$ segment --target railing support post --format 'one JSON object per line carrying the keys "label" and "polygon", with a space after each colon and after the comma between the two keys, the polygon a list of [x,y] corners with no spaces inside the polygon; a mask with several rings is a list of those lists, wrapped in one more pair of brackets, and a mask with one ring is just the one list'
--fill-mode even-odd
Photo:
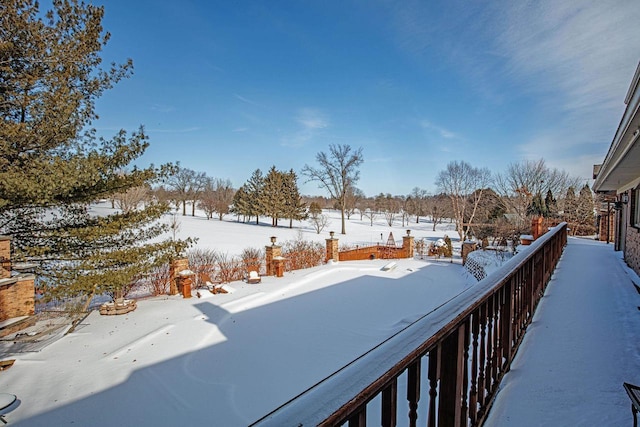
{"label": "railing support post", "polygon": [[463,353],[465,329],[465,324],[462,324],[447,337],[443,340],[441,351],[440,385],[439,402],[438,427],[456,427],[460,426],[462,416],[461,409],[461,401],[463,386],[464,369],[463,364]]}

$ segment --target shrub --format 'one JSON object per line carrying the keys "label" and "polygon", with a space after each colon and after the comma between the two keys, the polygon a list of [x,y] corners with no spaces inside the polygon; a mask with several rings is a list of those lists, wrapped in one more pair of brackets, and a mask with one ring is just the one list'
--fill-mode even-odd
{"label": "shrub", "polygon": [[242,251],[241,257],[243,268],[243,273],[248,275],[250,271],[255,271],[259,273],[261,272],[264,259],[263,253],[261,249],[253,248],[247,248]]}
{"label": "shrub", "polygon": [[218,255],[216,251],[212,249],[194,249],[188,252],[187,257],[189,261],[189,267],[195,274],[193,281],[193,289],[205,286],[207,281],[213,281],[216,275],[216,264],[218,257]]}
{"label": "shrub", "polygon": [[285,269],[288,271],[314,267],[323,263],[325,256],[325,248],[322,243],[303,240],[301,236],[298,236],[298,238],[292,241],[286,241],[282,246],[282,255],[286,258]]}

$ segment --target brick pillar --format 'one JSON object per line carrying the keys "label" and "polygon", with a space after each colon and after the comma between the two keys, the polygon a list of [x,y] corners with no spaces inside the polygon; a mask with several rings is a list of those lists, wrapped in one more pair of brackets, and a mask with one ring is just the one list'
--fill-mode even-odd
{"label": "brick pillar", "polygon": [[29,316],[35,314],[35,293],[34,282],[35,276],[30,274],[16,276],[7,283],[0,285],[0,322],[14,317]]}
{"label": "brick pillar", "polygon": [[185,258],[180,259],[176,259],[171,262],[170,269],[170,286],[169,295],[177,295],[179,292],[180,273],[181,271],[189,269],[189,261]]}
{"label": "brick pillar", "polygon": [[477,245],[475,242],[467,241],[462,243],[462,249],[461,253],[462,259],[462,265],[465,265],[468,254],[476,250],[477,249]]}
{"label": "brick pillar", "polygon": [[410,230],[407,230],[407,235],[403,237],[403,251],[405,255],[406,258],[413,258],[414,256],[414,237],[410,235]]}
{"label": "brick pillar", "polygon": [[11,238],[8,236],[0,236],[0,279],[5,278],[11,277],[11,257],[10,246]]}
{"label": "brick pillar", "polygon": [[533,236],[534,240],[538,239],[542,234],[544,234],[542,229],[543,221],[543,217],[533,217],[531,223],[531,235]]}
{"label": "brick pillar", "polygon": [[266,276],[271,276],[276,275],[276,271],[274,263],[274,257],[282,257],[282,247],[275,244],[276,240],[276,236],[271,237],[272,246],[266,246],[265,248]]}
{"label": "brick pillar", "polygon": [[332,259],[335,263],[339,261],[339,239],[335,238],[333,230],[330,234],[330,238],[326,240],[326,256],[325,263]]}

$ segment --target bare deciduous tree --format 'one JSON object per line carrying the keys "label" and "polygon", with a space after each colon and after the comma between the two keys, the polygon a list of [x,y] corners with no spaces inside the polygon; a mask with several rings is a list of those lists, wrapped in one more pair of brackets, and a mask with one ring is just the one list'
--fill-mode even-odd
{"label": "bare deciduous tree", "polygon": [[362,148],[353,151],[350,145],[330,145],[328,155],[324,152],[317,153],[316,159],[320,166],[319,168],[314,168],[307,165],[303,166],[302,173],[311,181],[317,181],[320,188],[326,189],[337,203],[341,211],[341,234],[346,234],[345,217],[347,205],[347,194],[349,189],[353,188],[359,179],[359,167],[363,161]]}
{"label": "bare deciduous tree", "polygon": [[491,174],[489,170],[485,168],[476,168],[463,161],[453,161],[448,164],[446,169],[439,172],[436,180],[436,184],[440,191],[447,195],[451,201],[453,213],[453,218],[456,224],[456,228],[461,240],[465,241],[466,237],[465,219],[469,224],[473,222],[476,210],[481,200],[483,193],[483,189],[487,188],[491,178]]}
{"label": "bare deciduous tree", "polygon": [[495,176],[494,183],[495,190],[501,197],[507,211],[518,215],[521,222],[526,223],[529,208],[534,196],[538,195],[544,198],[549,190],[553,196],[564,195],[569,187],[579,188],[579,179],[571,177],[567,172],[546,166],[544,159],[535,160],[527,160],[510,164],[505,172]]}
{"label": "bare deciduous tree", "polygon": [[148,196],[148,188],[144,186],[138,186],[130,188],[124,193],[118,193],[114,194],[113,199],[117,208],[122,210],[122,212],[127,213],[137,209],[141,204],[147,200]]}
{"label": "bare deciduous tree", "polygon": [[218,179],[209,179],[202,192],[197,206],[204,211],[207,219],[211,219],[215,213],[220,221],[223,219],[224,215],[229,213],[231,204],[232,204],[235,193],[230,180],[217,178]]}

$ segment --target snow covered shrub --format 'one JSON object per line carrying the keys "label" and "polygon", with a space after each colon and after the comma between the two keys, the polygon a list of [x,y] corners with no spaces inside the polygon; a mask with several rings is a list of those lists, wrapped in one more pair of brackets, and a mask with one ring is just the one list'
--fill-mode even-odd
{"label": "snow covered shrub", "polygon": [[224,283],[228,283],[234,281],[242,280],[244,276],[243,271],[243,264],[241,259],[230,255],[227,253],[217,253],[216,259],[217,273],[217,279]]}
{"label": "snow covered shrub", "polygon": [[445,248],[444,257],[451,258],[453,254],[453,248],[451,239],[446,235],[444,236]]}
{"label": "snow covered shrub", "polygon": [[187,255],[189,262],[189,269],[195,273],[192,285],[194,289],[205,286],[207,281],[211,281],[215,278],[216,268],[216,264],[218,259],[218,255],[216,251],[212,249],[201,249],[197,248],[189,251]]}
{"label": "snow covered shrub", "polygon": [[300,235],[298,238],[292,241],[285,241],[282,247],[282,256],[286,258],[285,267],[287,271],[309,268],[320,265],[324,262],[325,254],[325,246],[319,242],[306,241]]}
{"label": "snow covered shrub", "polygon": [[257,248],[245,248],[241,255],[242,262],[244,269],[244,273],[248,275],[250,271],[255,271],[259,273],[261,271],[264,259],[264,256],[262,250]]}
{"label": "snow covered shrub", "polygon": [[164,264],[154,268],[147,277],[147,286],[150,293],[154,296],[163,295],[167,294],[169,290],[170,279],[170,271],[169,264]]}

